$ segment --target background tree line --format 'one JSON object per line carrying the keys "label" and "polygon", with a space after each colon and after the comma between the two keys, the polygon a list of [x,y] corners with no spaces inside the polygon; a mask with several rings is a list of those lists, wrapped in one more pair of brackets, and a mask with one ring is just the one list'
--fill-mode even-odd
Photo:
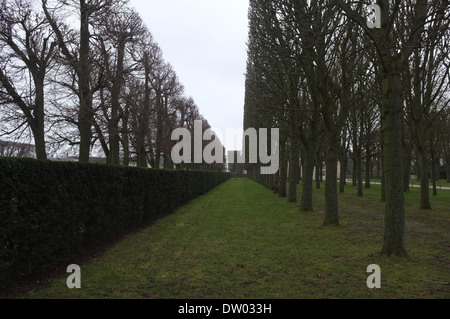
{"label": "background tree line", "polygon": [[[274,176],[258,175],[258,167],[247,165],[251,176],[290,201],[297,201],[297,184],[302,180],[301,208],[304,212],[313,210],[312,198],[314,171],[321,172],[324,163],[326,170],[325,202],[326,206],[324,225],[339,225],[338,192],[344,192],[349,160],[353,163],[352,182],[357,188],[357,196],[363,196],[364,188],[368,188],[372,177],[380,177],[382,182],[382,199],[386,204],[383,252],[389,255],[406,255],[404,236],[405,221],[404,192],[408,190],[410,176],[416,165],[421,184],[421,197],[420,208],[430,209],[429,186],[430,174],[436,181],[438,168],[445,166],[450,180],[449,138],[450,120],[449,101],[450,71],[449,38],[450,5],[448,0],[386,0],[349,2],[340,0],[284,0],[280,1],[250,0],[248,54],[244,119],[244,128],[280,127],[280,171]],[[381,28],[370,28],[367,22],[376,18],[374,12],[366,11],[367,5],[375,3],[381,8]],[[338,177],[338,162],[342,171]],[[320,181],[321,173],[315,179]]]}
{"label": "background tree line", "polygon": [[[193,99],[184,95],[184,89],[173,67],[163,59],[163,54],[139,15],[131,8],[126,0],[2,0],[0,18],[0,136],[22,140],[28,138],[34,141],[37,159],[47,159],[49,154],[56,155],[74,151],[80,162],[88,162],[93,153],[106,157],[108,163],[128,166],[132,161],[138,166],[171,169],[175,167],[170,158],[171,150],[177,141],[171,141],[171,133],[175,128],[184,127],[192,131],[196,120],[203,120],[204,131],[210,126]],[[183,165],[188,168],[223,170],[224,164],[202,164]]]}

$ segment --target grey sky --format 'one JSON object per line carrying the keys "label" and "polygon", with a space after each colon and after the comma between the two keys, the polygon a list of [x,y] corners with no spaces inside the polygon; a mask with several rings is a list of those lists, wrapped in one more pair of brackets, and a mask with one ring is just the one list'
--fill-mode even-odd
{"label": "grey sky", "polygon": [[220,130],[224,136],[223,142],[229,151],[234,141],[226,141],[226,128],[242,128],[245,84],[245,71],[247,55],[246,46],[248,27],[247,13],[248,9],[248,0],[131,0],[129,4],[138,11],[156,41],[162,49],[165,60],[172,65],[185,89],[185,95],[194,99],[199,108],[200,112],[208,121],[211,126]]}

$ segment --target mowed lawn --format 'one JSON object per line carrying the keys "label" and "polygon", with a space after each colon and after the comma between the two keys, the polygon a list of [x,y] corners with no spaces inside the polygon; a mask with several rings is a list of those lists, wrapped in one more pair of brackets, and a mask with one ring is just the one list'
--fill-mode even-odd
{"label": "mowed lawn", "polygon": [[[139,232],[129,235],[103,254],[85,264],[73,259],[81,268],[81,289],[68,289],[66,285],[67,274],[63,274],[46,288],[28,293],[22,298],[155,298],[159,299],[236,298],[300,299],[319,298],[433,298],[446,299],[450,297],[450,191],[439,191],[438,197],[432,197],[433,211],[417,210],[419,189],[407,194],[407,258],[389,258],[380,254],[383,237],[383,205],[380,201],[380,188],[376,185],[365,191],[365,197],[357,198],[355,187],[347,186],[345,194],[339,194],[341,226],[323,227],[324,190],[314,190],[314,212],[300,212],[298,203],[290,203],[249,179],[233,179]],[[367,284],[367,266],[377,264],[381,269],[381,289],[368,289]]]}

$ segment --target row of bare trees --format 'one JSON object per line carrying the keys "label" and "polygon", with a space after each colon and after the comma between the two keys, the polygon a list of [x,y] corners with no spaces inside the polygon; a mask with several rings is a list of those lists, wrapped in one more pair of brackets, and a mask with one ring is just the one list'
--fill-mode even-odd
{"label": "row of bare trees", "polygon": [[[344,192],[348,159],[352,159],[354,170],[354,182],[358,187],[358,195],[363,196],[363,166],[366,172],[365,187],[370,187],[370,173],[376,165],[382,178],[382,198],[386,204],[383,252],[388,255],[406,255],[404,235],[405,220],[404,197],[405,185],[409,185],[411,165],[415,158],[420,162],[421,194],[421,208],[430,208],[428,181],[431,163],[450,164],[448,156],[449,141],[450,65],[449,45],[450,35],[450,6],[447,0],[387,0],[350,2],[339,0],[295,1],[250,0],[248,55],[244,120],[244,127],[280,127],[280,171],[274,176],[259,176],[253,166],[248,167],[253,177],[292,201],[297,201],[297,183],[302,178],[301,210],[307,211],[313,210],[312,194],[314,169],[321,171],[323,161],[326,167],[325,212],[324,225],[339,225],[338,191]],[[368,21],[380,18],[373,13],[364,11],[373,2],[381,9],[381,28],[372,28]],[[338,177],[338,162],[342,168]]]}
{"label": "row of bare trees", "polygon": [[[76,150],[80,162],[88,162],[93,153],[104,154],[108,163],[128,165],[134,161],[139,167],[174,168],[170,156],[172,147],[176,142],[171,140],[171,132],[176,128],[183,127],[193,130],[195,120],[203,120],[205,129],[210,126],[200,113],[193,99],[184,95],[184,89],[173,67],[163,59],[163,54],[139,15],[131,8],[126,0],[8,0],[1,1],[0,47],[0,110],[1,136],[25,137],[29,133],[34,140],[37,159],[47,159],[49,151],[56,153],[69,147]],[[202,165],[206,168],[223,169],[221,165]]]}

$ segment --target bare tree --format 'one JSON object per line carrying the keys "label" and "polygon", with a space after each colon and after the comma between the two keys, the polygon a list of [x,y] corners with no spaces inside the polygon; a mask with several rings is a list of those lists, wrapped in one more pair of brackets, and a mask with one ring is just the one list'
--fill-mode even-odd
{"label": "bare tree", "polygon": [[443,149],[443,159],[445,168],[446,176],[446,181],[450,183],[450,108],[448,108],[443,112],[441,114],[441,123],[443,124],[443,128],[441,132],[442,145]]}
{"label": "bare tree", "polygon": [[[341,18],[327,1],[306,2],[285,1],[286,14],[284,18],[288,26],[294,25],[296,37],[294,41],[298,41],[299,59],[307,85],[314,109],[320,112],[321,118],[325,129],[326,151],[326,179],[325,200],[326,204],[324,225],[339,225],[339,213],[337,191],[337,170],[340,140],[340,135],[348,111],[349,103],[340,97],[347,97],[342,92],[342,88],[340,75],[345,74],[341,67],[340,60],[347,58],[348,50],[345,44],[352,36],[352,30],[350,26],[346,31],[341,23]],[[307,151],[306,156],[311,156],[314,164],[315,152]],[[344,78],[344,87],[346,82]],[[346,75],[351,78],[350,74]]]}
{"label": "bare tree", "polygon": [[0,157],[16,157],[20,158],[27,157],[34,157],[35,153],[35,149],[34,145],[23,143],[16,142],[12,142],[0,140]]}
{"label": "bare tree", "polygon": [[440,114],[450,103],[450,98],[447,92],[450,87],[449,75],[450,69],[449,49],[446,45],[450,35],[449,26],[449,17],[445,17],[445,10],[435,10],[430,16],[425,28],[420,44],[413,52],[404,70],[404,79],[403,83],[405,92],[407,125],[419,159],[420,169],[420,184],[421,188],[420,209],[431,209],[429,193],[430,152],[429,133]]}
{"label": "bare tree", "polygon": [[[90,53],[91,48],[90,44],[91,36],[90,27],[94,15],[102,13],[111,5],[114,0],[71,0],[70,3],[65,0],[58,0],[54,7],[50,8],[48,0],[42,0],[42,6],[46,17],[53,30],[62,54],[65,57],[67,65],[73,69],[76,75],[79,104],[78,115],[78,126],[80,138],[79,149],[79,162],[89,162],[92,134],[92,129],[94,113],[93,106],[93,89],[91,85],[92,60]],[[73,38],[67,36],[72,33],[67,33],[61,16],[57,16],[58,11],[69,6],[73,7],[79,14],[79,28],[78,41],[73,41]]]}
{"label": "bare tree", "polygon": [[[36,158],[41,159],[47,159],[45,136],[45,83],[46,75],[53,61],[56,44],[52,39],[52,32],[41,12],[32,6],[32,2],[15,0],[3,3],[0,15],[0,46],[1,50],[0,57],[0,101],[5,105],[9,106],[13,105],[21,110],[24,121],[32,130],[36,151]],[[21,125],[12,130],[20,129]]]}
{"label": "bare tree", "polygon": [[102,15],[95,19],[96,31],[96,36],[102,58],[102,66],[104,74],[103,80],[106,88],[109,92],[108,97],[103,103],[107,110],[102,113],[107,115],[107,124],[109,140],[108,162],[119,165],[120,161],[120,143],[121,139],[120,134],[120,123],[124,111],[121,106],[122,97],[125,87],[125,81],[126,77],[135,67],[134,63],[130,60],[131,55],[127,53],[127,49],[133,50],[135,48],[131,44],[138,41],[142,37],[148,36],[148,32],[145,28],[139,15],[134,11],[125,6],[116,4],[109,9],[107,15]]}
{"label": "bare tree", "polygon": [[[342,0],[336,0],[336,4],[354,21],[362,28],[375,47],[377,55],[377,64],[381,73],[382,89],[382,106],[381,117],[383,141],[384,169],[386,205],[384,242],[382,250],[386,255],[406,256],[405,237],[405,215],[403,185],[402,135],[402,107],[404,103],[402,88],[401,75],[406,66],[406,62],[413,52],[420,44],[430,10],[441,10],[448,6],[448,1],[437,1],[417,0],[406,4],[401,0],[395,0],[391,5],[389,0],[379,0],[375,2],[380,8],[381,19],[380,24],[382,28],[370,28],[367,22],[367,18]],[[405,10],[411,13],[405,15]]]}

